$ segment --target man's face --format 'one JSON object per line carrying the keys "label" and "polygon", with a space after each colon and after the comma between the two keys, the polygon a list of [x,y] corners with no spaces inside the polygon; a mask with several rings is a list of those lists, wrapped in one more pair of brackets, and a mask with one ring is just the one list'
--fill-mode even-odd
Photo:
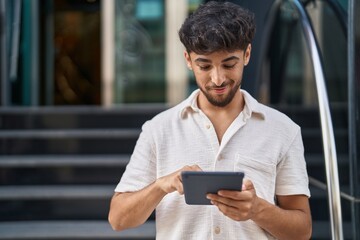
{"label": "man's face", "polygon": [[250,58],[251,46],[250,44],[245,51],[239,50],[232,52],[227,52],[223,51],[219,52],[215,52],[207,55],[200,55],[193,52],[189,54],[185,51],[185,57],[189,68],[193,70],[197,84],[202,93],[211,104],[218,107],[224,107],[230,103],[238,91],[241,84],[244,66],[247,65]]}

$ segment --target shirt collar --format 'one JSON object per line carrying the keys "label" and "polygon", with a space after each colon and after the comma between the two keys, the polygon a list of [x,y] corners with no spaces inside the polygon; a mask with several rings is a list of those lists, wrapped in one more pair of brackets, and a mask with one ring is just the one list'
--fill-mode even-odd
{"label": "shirt collar", "polygon": [[[243,111],[244,116],[246,119],[250,118],[253,114],[260,117],[260,118],[265,119],[265,112],[260,103],[255,99],[246,91],[241,89],[240,91],[241,91],[244,97],[245,103]],[[194,113],[200,111],[197,104],[197,98],[199,94],[200,90],[196,88],[196,90],[192,92],[190,96],[183,102],[183,105],[180,109],[180,118],[182,119],[186,118],[188,114]]]}
{"label": "shirt collar", "polygon": [[264,109],[261,104],[246,91],[241,89],[240,91],[241,91],[244,97],[245,103],[244,109],[243,112],[245,114],[246,118],[250,118],[253,114],[263,119],[264,120],[266,116]]}

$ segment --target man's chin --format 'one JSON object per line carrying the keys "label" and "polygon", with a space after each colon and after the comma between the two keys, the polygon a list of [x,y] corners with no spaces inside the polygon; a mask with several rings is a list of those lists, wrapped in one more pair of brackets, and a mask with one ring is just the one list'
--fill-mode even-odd
{"label": "man's chin", "polygon": [[208,101],[213,105],[217,107],[223,107],[227,106],[230,102],[232,100],[230,100],[226,98],[213,98],[209,99],[208,97]]}

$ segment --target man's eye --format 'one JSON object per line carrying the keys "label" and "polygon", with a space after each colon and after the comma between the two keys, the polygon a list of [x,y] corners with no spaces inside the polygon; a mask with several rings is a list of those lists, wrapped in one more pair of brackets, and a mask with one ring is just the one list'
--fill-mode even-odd
{"label": "man's eye", "polygon": [[206,65],[208,66],[199,66],[200,70],[206,70],[210,69],[210,66]]}
{"label": "man's eye", "polygon": [[235,67],[236,63],[232,65],[224,65],[224,68],[229,69],[231,69]]}

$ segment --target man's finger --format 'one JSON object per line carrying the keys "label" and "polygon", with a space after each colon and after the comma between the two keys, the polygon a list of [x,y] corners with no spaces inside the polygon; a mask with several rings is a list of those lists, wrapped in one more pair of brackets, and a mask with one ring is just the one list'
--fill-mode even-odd
{"label": "man's finger", "polygon": [[243,191],[247,190],[251,190],[254,189],[254,185],[253,184],[249,179],[245,179],[243,183],[242,189]]}

